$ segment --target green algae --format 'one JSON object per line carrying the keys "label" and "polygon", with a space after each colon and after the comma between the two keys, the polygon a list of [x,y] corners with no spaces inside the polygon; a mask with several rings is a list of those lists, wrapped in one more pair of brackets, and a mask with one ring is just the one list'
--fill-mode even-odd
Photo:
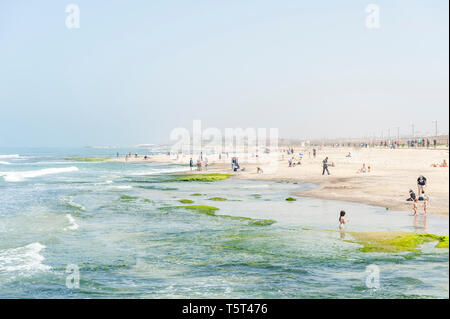
{"label": "green algae", "polygon": [[191,196],[203,196],[203,194],[199,193],[195,193],[191,194]]}
{"label": "green algae", "polygon": [[191,203],[194,203],[194,201],[189,199],[179,199],[181,200],[177,200],[181,203],[187,204]]}
{"label": "green algae", "polygon": [[448,248],[449,238],[448,236],[440,236],[426,233],[422,234],[416,233],[397,231],[389,231],[385,232],[349,232],[355,240],[350,242],[355,242],[364,246],[358,250],[365,252],[390,252],[417,251],[418,247],[426,242],[438,241],[436,248]]}
{"label": "green algae", "polygon": [[213,206],[201,205],[191,205],[187,206],[176,206],[176,208],[182,208],[192,210],[197,212],[202,213],[213,216],[215,216],[215,211],[219,210],[219,208]]}
{"label": "green algae", "polygon": [[192,174],[180,175],[175,177],[168,180],[168,182],[211,182],[223,180],[228,179],[233,174],[212,173],[208,173],[206,174]]}
{"label": "green algae", "polygon": [[277,221],[274,220],[268,219],[254,219],[248,223],[251,225],[256,226],[268,226],[273,224]]}
{"label": "green algae", "polygon": [[110,159],[108,158],[96,158],[92,157],[80,158],[75,157],[73,158],[65,158],[65,160],[73,161],[88,162],[97,162],[106,161]]}
{"label": "green algae", "polygon": [[296,199],[292,197],[288,197],[284,200],[289,201],[296,201]]}
{"label": "green algae", "polygon": [[216,201],[227,201],[227,198],[219,197],[212,197],[207,200]]}
{"label": "green algae", "polygon": [[235,220],[246,221],[248,222],[248,225],[255,226],[268,226],[273,224],[277,221],[269,219],[255,219],[247,217],[236,216],[228,215],[216,215],[215,212],[220,209],[214,206],[200,205],[189,205],[185,206],[176,206],[160,207],[159,210],[168,210],[175,209],[179,208],[192,210],[201,213],[211,216]]}
{"label": "green algae", "polygon": [[266,226],[274,224],[276,222],[275,220],[267,219],[255,219],[247,217],[236,216],[228,215],[215,215],[218,217],[227,218],[235,220],[238,220],[247,221],[249,225],[256,226]]}
{"label": "green algae", "polygon": [[135,197],[126,195],[122,195],[121,197],[120,195],[120,199],[124,201],[130,201],[138,199],[138,197]]}
{"label": "green algae", "polygon": [[259,194],[252,194],[249,196],[251,196],[255,199],[260,199],[261,197],[261,195]]}
{"label": "green algae", "polygon": [[440,236],[433,234],[423,233],[425,234],[417,234],[421,237],[427,240],[434,241],[438,241],[437,245],[434,247],[439,248],[449,248],[449,236]]}

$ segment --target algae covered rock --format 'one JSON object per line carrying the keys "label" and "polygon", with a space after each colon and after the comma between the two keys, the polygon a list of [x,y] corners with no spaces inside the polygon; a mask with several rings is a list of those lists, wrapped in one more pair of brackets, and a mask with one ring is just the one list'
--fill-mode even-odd
{"label": "algae covered rock", "polygon": [[207,200],[218,201],[227,201],[227,198],[219,197],[212,197]]}
{"label": "algae covered rock", "polygon": [[412,251],[416,251],[418,247],[426,242],[438,241],[436,248],[448,248],[449,236],[440,236],[432,234],[423,234],[399,231],[387,231],[385,232],[349,232],[354,239],[354,240],[350,242],[355,242],[363,246],[359,251],[366,252],[393,252]]}
{"label": "algae covered rock", "polygon": [[179,199],[181,200],[177,200],[181,203],[185,203],[186,204],[190,203],[194,203],[194,201],[189,199]]}
{"label": "algae covered rock", "polygon": [[120,199],[124,201],[130,201],[138,199],[138,197],[135,197],[126,195],[122,195],[121,197],[120,195]]}
{"label": "algae covered rock", "polygon": [[215,216],[215,211],[219,210],[219,208],[211,206],[203,205],[190,205],[188,206],[178,206],[178,208],[182,208],[191,210],[206,214],[208,215]]}

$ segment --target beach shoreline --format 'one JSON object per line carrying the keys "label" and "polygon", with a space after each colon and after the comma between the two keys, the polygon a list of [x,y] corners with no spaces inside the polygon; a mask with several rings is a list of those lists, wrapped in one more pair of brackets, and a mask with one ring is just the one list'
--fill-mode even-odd
{"label": "beach shoreline", "polygon": [[[239,160],[241,167],[245,167],[245,171],[234,172],[234,178],[256,180],[297,183],[299,182],[316,184],[314,188],[292,194],[301,197],[307,197],[363,203],[396,211],[412,211],[412,202],[407,201],[409,188],[417,194],[417,176],[422,175],[427,176],[428,182],[426,189],[427,194],[430,198],[428,209],[428,214],[448,216],[449,212],[449,167],[432,167],[431,164],[440,163],[445,159],[448,164],[449,154],[448,149],[394,149],[372,148],[319,148],[315,159],[312,154],[312,147],[308,149],[300,149],[303,155],[302,164],[294,167],[288,167],[287,160],[291,155],[281,153],[275,170],[267,171],[268,163],[253,158],[249,161]],[[195,168],[191,171],[178,172],[178,174],[194,173],[199,174],[210,172],[219,173],[231,173],[231,156],[219,159],[217,155],[207,155],[209,164],[208,171],[203,170],[199,172]],[[175,157],[167,155],[158,155],[149,157],[146,161],[173,164],[187,165],[190,157],[186,156]],[[328,155],[330,163],[334,163],[334,167],[330,167],[330,175],[322,175],[322,160]],[[371,167],[371,172],[359,173],[363,163]],[[141,158],[129,158],[129,163],[145,161]],[[261,167],[264,173],[258,175],[256,167]],[[419,213],[423,214],[422,205],[419,201]],[[120,158],[112,161],[125,161]],[[347,157],[349,152],[352,157]],[[195,166],[196,158],[193,158]]]}

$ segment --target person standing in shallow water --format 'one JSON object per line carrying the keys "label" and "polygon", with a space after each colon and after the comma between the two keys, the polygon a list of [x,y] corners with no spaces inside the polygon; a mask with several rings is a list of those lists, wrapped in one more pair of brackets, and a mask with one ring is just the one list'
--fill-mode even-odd
{"label": "person standing in shallow water", "polygon": [[340,230],[344,230],[345,228],[345,224],[349,221],[345,219],[345,213],[346,215],[345,211],[341,210],[340,212],[339,223],[339,228]]}

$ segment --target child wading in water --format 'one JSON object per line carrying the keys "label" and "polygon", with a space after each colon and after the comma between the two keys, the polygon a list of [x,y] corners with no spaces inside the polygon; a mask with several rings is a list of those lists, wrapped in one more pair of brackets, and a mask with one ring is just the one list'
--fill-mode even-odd
{"label": "child wading in water", "polygon": [[414,200],[413,208],[414,214],[415,217],[417,214],[418,203],[419,201],[423,201],[423,204],[424,214],[427,215],[427,205],[429,198],[425,193],[423,190],[422,193],[419,197],[418,199],[417,196]]}
{"label": "child wading in water", "polygon": [[339,221],[340,225],[339,226],[340,230],[344,230],[345,226],[345,224],[349,221],[347,220],[346,220],[344,216],[345,216],[346,212],[342,210],[341,212],[340,210],[340,214]]}

